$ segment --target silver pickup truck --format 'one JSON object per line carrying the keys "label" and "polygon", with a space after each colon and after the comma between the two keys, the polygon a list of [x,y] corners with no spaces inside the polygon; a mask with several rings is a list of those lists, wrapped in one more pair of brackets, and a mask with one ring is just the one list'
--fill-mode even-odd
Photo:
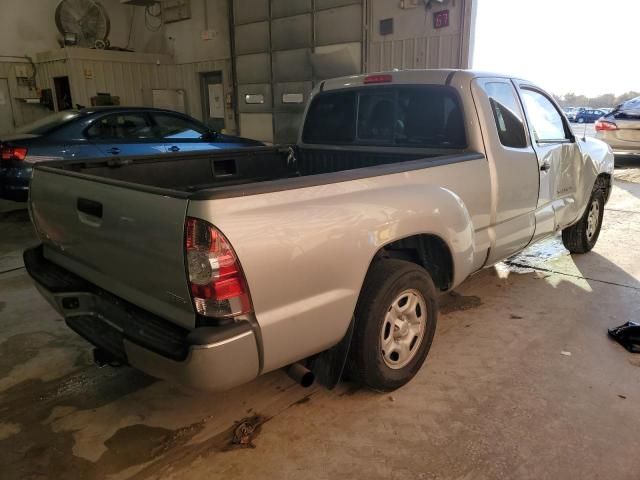
{"label": "silver pickup truck", "polygon": [[297,145],[150,158],[121,158],[52,162],[35,167],[30,192],[30,214],[43,244],[25,252],[25,264],[38,288],[72,328],[114,361],[129,364],[152,375],[208,390],[228,389],[267,372],[301,362],[325,373],[346,371],[352,379],[377,390],[394,390],[410,380],[425,361],[436,328],[438,294],[453,289],[472,274],[560,231],[566,247],[573,253],[587,253],[597,241],[612,182],[613,156],[608,146],[594,139],[576,139],[554,99],[529,81],[469,71],[433,70],[378,73],[322,81],[312,94]]}

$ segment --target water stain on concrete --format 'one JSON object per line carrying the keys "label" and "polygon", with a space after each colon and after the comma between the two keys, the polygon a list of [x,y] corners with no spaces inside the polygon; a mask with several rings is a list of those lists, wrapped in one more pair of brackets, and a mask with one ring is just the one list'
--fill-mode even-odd
{"label": "water stain on concrete", "polygon": [[294,405],[300,405],[307,404],[311,399],[311,395],[308,395],[295,402]]}
{"label": "water stain on concrete", "polygon": [[511,273],[522,274],[526,274],[534,272],[539,267],[548,262],[570,254],[564,246],[561,239],[557,236],[533,245],[525,250],[497,265],[498,270],[505,270]]}
{"label": "water stain on concrete", "polygon": [[235,450],[253,447],[253,444],[241,444],[237,442],[238,427],[249,420],[253,428],[249,442],[253,442],[263,427],[272,417],[257,414],[236,422],[227,429],[199,443],[191,445],[184,442],[166,455],[147,466],[129,479],[132,480],[145,480],[149,478],[163,478],[167,472],[173,469],[176,464],[187,465],[192,463],[199,458],[205,458],[213,454],[221,454]]}
{"label": "water stain on concrete", "polygon": [[483,304],[479,296],[465,296],[455,292],[451,292],[440,298],[439,305],[439,311],[443,314],[447,314],[458,311],[463,311],[475,308]]}
{"label": "water stain on concrete", "polygon": [[105,442],[107,450],[95,465],[96,469],[108,473],[115,473],[130,467],[148,462],[177,447],[184,445],[193,437],[203,429],[208,419],[204,419],[187,426],[174,430],[141,424],[131,425],[120,429]]}
{"label": "water stain on concrete", "polygon": [[64,405],[69,411],[97,409],[148,386],[156,380],[132,369],[102,369],[89,365],[58,379],[47,381],[31,379],[14,386],[2,393],[0,397],[0,416],[4,421],[22,425],[22,430],[0,441],[0,462],[3,479],[44,478],[65,478],[100,479],[126,468],[146,462],[159,456],[175,446],[182,445],[203,428],[197,424],[175,430],[139,425],[135,425],[118,430],[106,443],[107,450],[98,461],[94,463],[73,454],[74,433],[70,431],[52,431],[55,406]]}

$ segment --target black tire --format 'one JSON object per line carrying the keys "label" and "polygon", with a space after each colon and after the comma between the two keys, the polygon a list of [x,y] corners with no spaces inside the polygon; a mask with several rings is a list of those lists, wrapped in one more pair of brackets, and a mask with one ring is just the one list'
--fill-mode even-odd
{"label": "black tire", "polygon": [[[376,391],[392,391],[404,385],[412,379],[422,366],[430,349],[436,327],[438,310],[435,286],[428,272],[416,264],[401,260],[391,259],[384,259],[373,264],[365,280],[355,311],[355,327],[349,355],[349,372],[352,379]],[[387,364],[390,360],[383,355],[382,346],[383,327],[387,328],[388,321],[387,315],[391,310],[394,300],[408,290],[421,295],[426,311],[421,313],[422,307],[415,309],[420,319],[424,318],[420,343],[410,340],[408,363],[403,366],[395,365],[393,369]],[[392,333],[395,342],[395,326]],[[416,299],[421,298],[415,294]]]}
{"label": "black tire", "polygon": [[[585,212],[579,222],[567,228],[562,231],[562,238],[564,246],[572,253],[582,254],[591,251],[598,239],[601,229],[604,211],[605,199],[603,191],[596,186],[591,196]],[[597,223],[594,230],[589,230],[589,219],[593,212],[594,202],[598,204]]]}
{"label": "black tire", "polygon": [[585,120],[583,118],[579,118],[577,121],[577,123],[581,124],[585,123]]}

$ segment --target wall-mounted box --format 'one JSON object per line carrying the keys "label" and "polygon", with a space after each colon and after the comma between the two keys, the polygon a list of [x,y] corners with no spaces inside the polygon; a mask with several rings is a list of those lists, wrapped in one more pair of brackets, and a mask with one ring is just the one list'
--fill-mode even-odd
{"label": "wall-mounted box", "polygon": [[191,19],[190,0],[164,0],[162,3],[162,19],[163,23],[172,23],[184,20]]}

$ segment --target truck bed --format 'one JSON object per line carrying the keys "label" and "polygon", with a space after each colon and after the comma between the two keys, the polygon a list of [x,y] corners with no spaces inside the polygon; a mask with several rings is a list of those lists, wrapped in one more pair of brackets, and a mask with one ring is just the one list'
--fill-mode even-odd
{"label": "truck bed", "polygon": [[[227,187],[236,187],[267,182],[313,176],[417,160],[434,160],[452,156],[436,153],[384,151],[359,148],[302,148],[283,146],[247,148],[220,152],[186,153],[170,154],[159,157],[118,157],[110,159],[96,159],[50,162],[37,168],[53,172],[62,170],[65,174],[113,184],[180,197],[192,197],[195,193],[215,191]],[[237,191],[237,187],[230,190]]]}

